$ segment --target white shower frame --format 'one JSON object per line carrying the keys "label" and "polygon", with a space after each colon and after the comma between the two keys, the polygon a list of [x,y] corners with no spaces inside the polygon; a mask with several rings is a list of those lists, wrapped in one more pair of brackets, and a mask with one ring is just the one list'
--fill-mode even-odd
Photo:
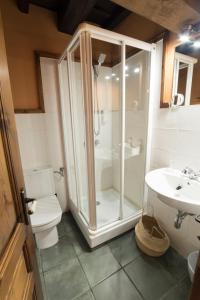
{"label": "white shower frame", "polygon": [[[65,84],[62,79],[61,70],[61,62],[66,59],[67,55],[73,49],[83,32],[89,32],[90,37],[100,40],[115,44],[120,45],[122,50],[122,77],[121,100],[122,105],[121,110],[121,135],[122,145],[124,145],[125,130],[125,62],[126,58],[125,47],[130,46],[147,51],[151,54],[150,62],[149,85],[149,105],[148,110],[146,151],[145,170],[145,174],[149,171],[150,167],[151,138],[152,134],[152,114],[153,100],[156,93],[156,89],[157,87],[154,81],[154,69],[153,67],[156,63],[156,58],[157,56],[156,51],[157,45],[148,43],[97,27],[89,24],[83,23],[79,27],[66,49],[65,49],[58,62],[58,69],[60,81],[61,108],[64,121],[67,117],[67,112],[63,111],[65,106],[64,102],[67,99],[62,96],[62,85]],[[137,222],[141,216],[142,210],[138,211],[135,215],[128,218],[123,218],[124,183],[124,146],[121,149],[121,168],[120,181],[121,185],[120,202],[120,211],[119,213],[120,219],[113,222],[100,228],[96,228],[96,203],[95,198],[89,197],[89,224],[81,212],[80,205],[80,201],[77,201],[77,207],[71,199],[69,199],[69,207],[88,243],[90,247],[94,247],[132,228]],[[144,183],[144,193],[143,206],[145,209],[147,202],[147,189]],[[67,135],[64,122],[63,121],[64,140],[64,144],[67,144]],[[95,191],[95,186],[92,187]],[[68,83],[70,89],[70,83]],[[93,139],[93,133],[91,138]]]}

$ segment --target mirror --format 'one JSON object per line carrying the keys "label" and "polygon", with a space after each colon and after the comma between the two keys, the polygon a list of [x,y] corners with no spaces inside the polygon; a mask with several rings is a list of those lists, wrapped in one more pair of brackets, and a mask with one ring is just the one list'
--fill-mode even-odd
{"label": "mirror", "polygon": [[195,47],[195,42],[188,42],[180,45],[175,48],[174,61],[174,72],[173,76],[172,97],[172,102],[179,100],[179,105],[184,105],[199,104],[200,102],[200,47]]}
{"label": "mirror", "polygon": [[185,42],[185,43],[181,42],[178,35],[172,33],[168,33],[163,39],[163,62],[162,69],[161,98],[160,107],[163,108],[171,106],[178,106],[200,104],[200,38],[195,40]]}

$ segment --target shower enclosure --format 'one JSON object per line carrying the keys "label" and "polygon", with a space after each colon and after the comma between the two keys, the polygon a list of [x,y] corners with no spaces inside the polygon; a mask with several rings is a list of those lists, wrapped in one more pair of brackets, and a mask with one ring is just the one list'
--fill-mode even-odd
{"label": "shower enclosure", "polygon": [[133,227],[141,215],[142,208],[145,202],[145,186],[144,179],[148,166],[148,154],[150,146],[149,105],[153,90],[152,79],[153,75],[152,68],[155,61],[156,51],[156,46],[87,24],[82,24],[77,31],[59,61],[58,65],[60,85],[61,105],[67,170],[70,202],[70,209],[79,225],[91,248]]}

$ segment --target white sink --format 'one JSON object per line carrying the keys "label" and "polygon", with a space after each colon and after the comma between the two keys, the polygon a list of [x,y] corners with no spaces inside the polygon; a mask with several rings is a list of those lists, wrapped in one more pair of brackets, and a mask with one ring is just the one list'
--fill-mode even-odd
{"label": "white sink", "polygon": [[145,180],[148,187],[157,193],[159,199],[166,204],[184,212],[195,214],[197,215],[200,214],[200,182],[196,180],[189,179],[182,174],[179,170],[168,168],[160,168],[162,169],[157,169],[150,172],[146,174]]}

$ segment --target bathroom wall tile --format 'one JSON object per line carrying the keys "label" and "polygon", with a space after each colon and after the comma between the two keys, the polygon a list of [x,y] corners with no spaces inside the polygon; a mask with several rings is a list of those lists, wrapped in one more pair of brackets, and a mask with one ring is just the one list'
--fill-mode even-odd
{"label": "bathroom wall tile", "polygon": [[[165,230],[169,236],[171,244],[182,256],[187,256],[189,252],[193,251],[199,248],[199,242],[196,237],[199,228],[198,224],[194,224],[191,217],[188,217],[184,220],[180,229],[176,229],[174,226],[174,222],[177,212],[177,210],[173,208],[168,206],[162,202],[157,198],[156,193],[149,191],[148,194],[148,211],[151,215],[153,214],[157,219],[160,224]],[[196,227],[195,231],[193,225],[191,228],[191,222]],[[196,249],[195,246],[193,246],[196,245]]]}
{"label": "bathroom wall tile", "polygon": [[17,129],[18,127],[20,131],[27,130],[25,131],[30,131],[31,129],[31,118],[32,114],[15,114]]}
{"label": "bathroom wall tile", "polygon": [[200,131],[181,130],[179,130],[179,133],[177,141],[176,152],[184,156],[189,156],[196,157],[197,161],[199,159],[200,161],[200,155],[199,157],[200,151]]}
{"label": "bathroom wall tile", "polygon": [[170,161],[171,155],[171,153],[169,151],[157,148],[152,148],[151,163],[151,169],[154,169],[163,167],[167,167],[170,165],[171,159]]}
{"label": "bathroom wall tile", "polygon": [[157,112],[155,120],[154,118],[154,122],[153,126],[154,128],[171,129],[176,129],[179,127],[177,126],[178,122],[177,113],[174,111],[172,111],[167,108],[162,108],[164,109],[158,109]]}
{"label": "bathroom wall tile", "polygon": [[[64,170],[65,173],[64,177],[61,177],[61,176],[57,174],[56,176],[56,173],[54,177],[55,183],[55,188],[59,202],[61,206],[63,212],[65,212],[67,208],[67,204],[68,192],[66,181],[66,171]],[[54,167],[54,170],[59,170],[59,168],[55,169]]]}
{"label": "bathroom wall tile", "polygon": [[34,159],[34,147],[31,139],[28,138],[31,137],[27,134],[24,134],[22,131],[18,133],[18,137],[20,152],[22,163],[23,170],[24,169],[32,168],[33,167],[35,162]]}
{"label": "bathroom wall tile", "polygon": [[200,106],[198,105],[191,105],[193,106],[182,107],[176,112],[177,124],[177,126],[179,129],[196,131],[200,131],[200,117],[199,119],[200,111]]}
{"label": "bathroom wall tile", "polygon": [[32,131],[30,132],[35,131],[42,131],[40,130],[44,131],[45,129],[44,115],[46,114],[42,113],[39,113],[37,114],[30,114],[30,128],[28,128]]}
{"label": "bathroom wall tile", "polygon": [[161,128],[163,129],[155,129],[154,131],[153,140],[152,145],[153,143],[153,147],[167,151],[176,151],[177,147],[177,140],[179,132],[175,129],[168,129],[168,130]]}
{"label": "bathroom wall tile", "polygon": [[39,167],[41,166],[48,165],[49,164],[48,153],[45,141],[45,132],[41,130],[42,131],[33,131],[31,135],[32,145],[34,151],[33,152],[33,161],[35,165],[35,167]]}
{"label": "bathroom wall tile", "polygon": [[[189,166],[196,170],[200,170],[200,106],[196,105],[184,107],[181,107],[175,110],[171,110],[167,108],[161,110],[159,103],[160,96],[157,94],[154,100],[153,121],[153,130],[151,158],[151,169],[168,166],[182,170],[185,166]],[[151,199],[151,193],[149,193],[149,199],[152,200],[154,213],[169,235],[173,246],[182,254],[186,256],[190,252],[195,249],[199,248],[199,242],[196,237],[199,228],[190,217],[186,218],[183,222],[181,229],[175,229],[173,225],[176,214],[176,210],[167,206],[162,203],[155,197]]]}

